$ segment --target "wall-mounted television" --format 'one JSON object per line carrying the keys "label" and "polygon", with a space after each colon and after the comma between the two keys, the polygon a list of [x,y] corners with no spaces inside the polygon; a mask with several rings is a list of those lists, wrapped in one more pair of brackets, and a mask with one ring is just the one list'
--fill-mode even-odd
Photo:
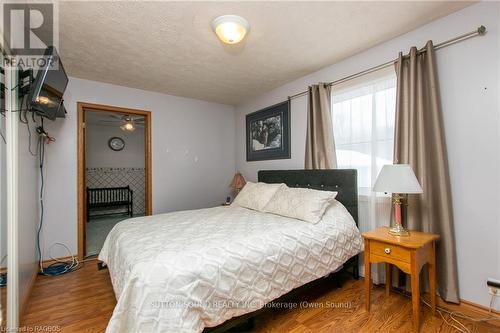
{"label": "wall-mounted television", "polygon": [[63,102],[63,95],[68,83],[68,78],[58,55],[55,47],[52,46],[47,48],[44,55],[45,60],[44,65],[39,68],[30,90],[28,97],[28,103],[30,111],[34,112],[38,115],[49,119],[54,120],[58,117],[64,118],[66,113]]}

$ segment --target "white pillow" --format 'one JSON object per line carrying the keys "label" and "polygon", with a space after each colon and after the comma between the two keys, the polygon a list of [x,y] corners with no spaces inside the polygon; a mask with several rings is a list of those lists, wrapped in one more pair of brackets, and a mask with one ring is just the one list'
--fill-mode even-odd
{"label": "white pillow", "polygon": [[264,212],[302,220],[314,224],[320,221],[326,209],[336,197],[337,192],[317,190],[302,188],[290,188],[286,186],[282,186],[275,194],[264,209]]}
{"label": "white pillow", "polygon": [[283,184],[277,184],[257,183],[247,182],[243,188],[236,197],[232,204],[258,211],[263,211],[263,209],[271,199],[278,190],[282,187],[287,187]]}

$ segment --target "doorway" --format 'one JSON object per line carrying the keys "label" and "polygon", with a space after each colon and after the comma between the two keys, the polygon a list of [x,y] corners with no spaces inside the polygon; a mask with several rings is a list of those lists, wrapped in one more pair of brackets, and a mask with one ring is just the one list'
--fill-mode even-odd
{"label": "doorway", "polygon": [[147,111],[86,103],[77,103],[78,121],[78,256],[81,260],[86,257],[98,255],[107,235],[116,223],[125,219],[138,216],[151,215],[152,211],[151,173],[151,113]]}

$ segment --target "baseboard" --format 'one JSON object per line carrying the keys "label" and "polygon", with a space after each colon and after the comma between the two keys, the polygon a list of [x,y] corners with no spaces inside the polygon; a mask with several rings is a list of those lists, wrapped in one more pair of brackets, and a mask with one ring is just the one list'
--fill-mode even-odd
{"label": "baseboard", "polygon": [[[72,256],[65,256],[67,257],[62,257],[53,259],[49,259],[42,261],[42,265],[44,266],[49,265],[58,261],[67,261],[72,259]],[[0,267],[0,273],[4,273],[7,272],[7,267]],[[74,257],[77,257],[77,255],[74,255]],[[38,264],[37,262],[37,266],[38,268]]]}
{"label": "baseboard", "polygon": [[[500,311],[493,309],[490,312],[488,307],[469,301],[461,299],[459,304],[444,301],[437,293],[436,299],[437,306],[445,309],[451,312],[459,312],[470,315],[472,313],[483,318],[486,317],[496,317],[500,319]],[[420,295],[428,302],[430,302],[430,293],[424,293]],[[500,320],[489,321],[490,324],[500,327]],[[411,297],[411,293],[407,293],[403,290],[400,290],[400,293],[403,293]]]}
{"label": "baseboard", "polygon": [[[436,295],[436,300],[438,306],[450,311],[461,312],[466,312],[470,313],[472,312],[482,317],[496,317],[500,318],[500,311],[493,309],[490,312],[488,307],[472,302],[467,300],[461,299],[459,304],[452,303],[444,301],[439,295]],[[490,324],[500,327],[500,320],[495,320],[493,321],[489,321]],[[409,297],[411,297],[411,293],[405,292],[407,291],[401,289],[397,289],[401,294],[405,294]],[[424,293],[420,296],[424,296],[428,302],[430,297],[429,293]],[[385,288],[385,284],[373,284],[380,286]],[[395,290],[392,287],[391,290]]]}
{"label": "baseboard", "polygon": [[448,309],[454,311],[460,311],[460,309],[468,310],[474,312],[483,316],[498,316],[500,319],[500,311],[494,309],[490,312],[488,307],[469,301],[460,298],[460,304],[456,304],[447,302],[443,300],[437,295],[437,305]]}
{"label": "baseboard", "polygon": [[478,310],[477,311],[487,314],[491,314],[492,313],[496,315],[500,316],[500,310],[492,309],[490,313],[489,308],[473,302],[461,299],[463,300],[460,301],[468,307],[474,308]]}

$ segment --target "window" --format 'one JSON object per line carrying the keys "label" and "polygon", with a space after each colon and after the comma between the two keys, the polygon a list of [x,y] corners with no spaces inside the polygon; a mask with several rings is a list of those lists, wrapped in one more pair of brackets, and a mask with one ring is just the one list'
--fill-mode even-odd
{"label": "window", "polygon": [[358,186],[360,195],[370,195],[372,187],[383,165],[392,164],[393,158],[396,88],[396,75],[391,75],[337,91],[332,91],[332,118],[338,164],[338,168],[353,168],[358,170]]}

